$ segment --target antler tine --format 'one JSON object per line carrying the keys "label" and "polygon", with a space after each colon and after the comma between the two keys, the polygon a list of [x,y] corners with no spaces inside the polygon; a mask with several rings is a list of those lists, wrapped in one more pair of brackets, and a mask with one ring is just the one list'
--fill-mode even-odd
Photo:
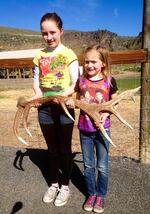
{"label": "antler tine", "polygon": [[133,95],[139,91],[141,87],[136,87],[138,88],[128,90],[123,92],[116,97],[109,101],[105,103],[102,103],[103,108],[104,106],[103,110],[105,111],[109,111],[109,112],[114,114],[120,121],[130,128],[133,129],[133,128],[128,122],[123,119],[121,115],[117,112],[115,108],[114,108],[117,104],[118,103],[124,98],[127,97],[127,98],[129,97],[133,98]]}
{"label": "antler tine", "polygon": [[112,113],[120,120],[120,121],[131,129],[133,129],[133,128],[127,121],[123,119],[121,115],[120,116],[119,112],[117,112],[114,108],[113,106],[111,112]]}
{"label": "antler tine", "polygon": [[74,121],[74,119],[69,112],[64,102],[66,99],[66,97],[60,96],[47,96],[46,98],[44,97],[40,97],[42,98],[35,99],[29,102],[25,107],[24,113],[23,116],[23,120],[25,129],[27,133],[31,138],[32,136],[32,135],[28,128],[27,123],[27,121],[30,109],[33,107],[35,106],[33,105],[37,102],[41,104],[43,104],[53,100],[54,98],[58,98],[57,99],[65,112],[68,116],[69,117]]}
{"label": "antler tine", "polygon": [[64,102],[64,100],[63,102],[61,99],[60,104],[67,115],[68,117],[74,121],[76,120],[71,116],[71,115],[68,110]]}
{"label": "antler tine", "polygon": [[28,141],[27,143],[23,138],[18,135],[18,129],[19,121],[24,111],[24,107],[20,106],[19,106],[17,111],[15,117],[13,125],[13,130],[16,137],[19,141],[26,145],[28,145]]}
{"label": "antler tine", "polygon": [[106,105],[112,104],[115,105],[124,98],[126,97],[130,97],[133,98],[133,95],[137,93],[141,88],[142,87],[138,87],[134,89],[127,90],[123,92],[116,97],[107,102],[106,101]]}
{"label": "antler tine", "polygon": [[26,101],[24,97],[20,97],[18,100],[17,105],[18,108],[14,119],[13,128],[14,133],[17,139],[21,142],[26,145],[30,144],[29,143],[23,139],[23,138],[18,135],[18,130],[19,122],[21,118],[22,115],[24,115],[25,106],[27,105],[28,101]]}
{"label": "antler tine", "polygon": [[32,108],[30,107],[33,107],[32,103],[30,103],[26,105],[24,110],[23,117],[23,124],[26,131],[29,136],[32,137],[32,135],[28,128],[27,121],[30,109]]}
{"label": "antler tine", "polygon": [[102,133],[105,138],[115,147],[116,147],[116,146],[111,139],[105,130],[102,124],[99,123],[99,112],[93,112],[95,113],[91,115],[91,113],[88,115],[91,116],[94,121],[98,123],[98,127]]}
{"label": "antler tine", "polygon": [[[28,128],[27,123],[27,121],[30,109],[36,105],[37,103],[42,104],[52,101],[55,98],[59,101],[66,114],[74,121],[74,119],[70,114],[64,103],[67,98],[67,97],[62,96],[58,95],[59,96],[50,96],[38,98],[33,100],[27,101],[23,98],[19,98],[18,100],[17,107],[18,105],[18,110],[15,117],[14,122],[14,124],[13,129],[16,136],[18,140],[22,142],[24,144],[28,145],[28,141],[27,143],[23,138],[18,135],[18,130],[19,121],[23,113],[23,121],[24,127],[27,133],[31,138],[32,136],[32,135]],[[22,109],[22,111],[20,114],[20,109]]]}
{"label": "antler tine", "polygon": [[102,124],[99,124],[99,128],[106,139],[115,147],[116,147],[116,146],[111,139],[105,130]]}

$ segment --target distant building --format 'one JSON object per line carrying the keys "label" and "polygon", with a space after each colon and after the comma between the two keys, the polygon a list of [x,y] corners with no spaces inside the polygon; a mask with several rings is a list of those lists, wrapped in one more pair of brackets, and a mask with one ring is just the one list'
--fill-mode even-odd
{"label": "distant building", "polygon": [[32,61],[34,56],[42,49],[29,49],[31,50],[26,50],[8,51],[0,52],[0,78],[8,79],[9,78],[28,78],[32,77],[33,74],[32,70],[34,66]]}
{"label": "distant building", "polygon": [[42,49],[31,49],[27,50],[22,50],[12,51],[8,51],[0,52],[0,60],[5,59],[15,59],[28,58],[32,58],[37,54],[35,53],[39,53],[37,52],[41,50]]}

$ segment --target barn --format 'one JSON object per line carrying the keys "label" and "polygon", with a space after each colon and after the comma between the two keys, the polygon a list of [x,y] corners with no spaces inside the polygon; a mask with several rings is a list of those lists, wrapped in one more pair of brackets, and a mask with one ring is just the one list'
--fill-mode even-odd
{"label": "barn", "polygon": [[6,79],[13,78],[28,78],[32,77],[32,70],[34,66],[32,61],[34,56],[38,53],[40,49],[30,49],[28,50],[24,50],[8,51],[0,52],[0,78]]}

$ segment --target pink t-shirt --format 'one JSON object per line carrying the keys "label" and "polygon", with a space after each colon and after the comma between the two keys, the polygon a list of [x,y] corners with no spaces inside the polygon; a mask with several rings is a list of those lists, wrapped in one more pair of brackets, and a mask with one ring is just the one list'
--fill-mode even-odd
{"label": "pink t-shirt", "polygon": [[[110,98],[111,94],[115,93],[117,90],[115,79],[113,77],[113,82],[111,76],[107,78],[110,80],[103,79],[95,81],[88,80],[88,79],[84,77],[80,77],[78,82],[77,91],[79,92],[80,96],[80,100],[83,100],[89,103],[102,103],[108,101]],[[86,114],[81,110],[80,113],[78,125],[78,128],[81,130],[91,132],[97,131],[97,128],[94,123],[92,119]],[[105,129],[110,127],[110,119],[108,116],[107,118],[104,125],[104,127]],[[113,90],[110,89],[113,87]]]}

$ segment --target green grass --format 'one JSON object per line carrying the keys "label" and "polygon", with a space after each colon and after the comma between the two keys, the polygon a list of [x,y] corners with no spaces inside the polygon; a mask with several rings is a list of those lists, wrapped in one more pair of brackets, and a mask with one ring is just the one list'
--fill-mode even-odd
{"label": "green grass", "polygon": [[4,99],[8,98],[8,96],[4,96],[0,95],[0,99]]}
{"label": "green grass", "polygon": [[136,77],[138,78],[133,77],[133,78],[120,79],[116,80],[117,82],[118,89],[122,91],[138,87],[139,85],[140,87],[140,77]]}
{"label": "green grass", "polygon": [[122,72],[127,71],[136,72],[140,72],[141,70],[141,64],[139,63],[132,63],[134,64],[130,63],[132,64],[125,64],[111,65],[111,68],[112,72]]}

